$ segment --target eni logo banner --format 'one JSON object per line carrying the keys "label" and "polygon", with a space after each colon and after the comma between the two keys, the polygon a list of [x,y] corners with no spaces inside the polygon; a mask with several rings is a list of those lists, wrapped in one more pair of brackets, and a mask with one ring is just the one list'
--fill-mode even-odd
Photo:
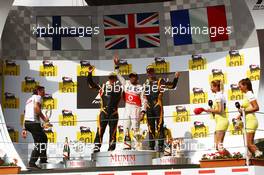
{"label": "eni logo banner", "polygon": [[229,50],[229,55],[226,56],[226,66],[228,67],[232,67],[243,66],[244,64],[244,55],[241,55],[238,50],[231,50],[230,52]]}
{"label": "eni logo banner", "polygon": [[200,104],[207,103],[208,99],[208,94],[207,92],[203,92],[205,91],[201,88],[195,87],[192,90],[192,91],[190,95],[190,100],[191,104]]}
{"label": "eni logo banner", "polygon": [[92,75],[95,75],[95,67],[91,65],[89,61],[82,60],[81,62],[80,60],[80,65],[77,66],[77,76],[88,76],[90,66],[91,67],[93,67],[93,70]]}
{"label": "eni logo banner", "polygon": [[250,65],[249,68],[249,70],[247,70],[247,77],[252,81],[256,81],[260,79],[260,66],[258,65]]}
{"label": "eni logo banner", "polygon": [[18,109],[19,107],[19,98],[15,97],[15,94],[7,92],[4,93],[3,103],[3,107],[5,108]]}
{"label": "eni logo banner", "polygon": [[126,61],[128,60],[120,59],[118,64],[119,66],[119,70],[121,75],[129,75],[132,71],[132,64],[130,64]]}
{"label": "eni logo banner", "polygon": [[[243,133],[243,127],[237,128],[234,127],[237,125],[237,121],[234,117],[232,120],[232,123],[229,124],[229,128],[228,128],[230,136],[231,135],[242,135]],[[242,122],[241,124],[243,124]]]}
{"label": "eni logo banner", "polygon": [[190,116],[190,111],[185,108],[187,107],[181,106],[176,106],[176,112],[173,112],[173,116],[174,120],[176,123],[185,122],[189,122],[191,121]]}
{"label": "eni logo banner", "polygon": [[155,72],[156,73],[169,73],[170,71],[170,66],[169,62],[165,62],[167,61],[163,58],[156,57],[155,59],[155,63],[152,63],[153,68],[154,66]]}
{"label": "eni logo banner", "polygon": [[42,63],[41,67],[40,65],[39,76],[57,76],[58,69],[57,66],[54,66],[52,61],[46,60],[45,59]]}
{"label": "eni logo banner", "polygon": [[77,116],[75,115],[73,115],[72,111],[68,110],[62,110],[62,114],[60,115],[59,116],[59,126],[76,126],[77,124]]}
{"label": "eni logo banner", "polygon": [[34,88],[38,85],[39,85],[39,82],[35,81],[36,80],[32,77],[27,76],[23,79],[26,81],[22,81],[21,88],[22,92],[29,93],[33,92]]}
{"label": "eni logo banner", "polygon": [[192,71],[199,70],[203,70],[207,69],[207,60],[200,55],[192,55],[192,57],[189,61],[189,70],[194,70]]}
{"label": "eni logo banner", "polygon": [[232,84],[231,83],[230,88],[228,91],[228,99],[229,101],[233,101],[242,100],[243,98],[243,94],[240,90],[238,85],[236,84]]}
{"label": "eni logo banner", "polygon": [[49,129],[44,129],[44,131],[48,139],[48,143],[56,143],[57,141],[57,133],[53,131],[52,132],[52,128],[47,128]]}
{"label": "eni logo banner", "polygon": [[80,129],[81,130],[77,132],[77,140],[84,143],[93,143],[95,138],[95,133],[94,131],[90,131],[92,130],[88,127],[81,126]]}
{"label": "eni logo banner", "polygon": [[6,60],[4,65],[3,70],[4,75],[15,76],[19,76],[20,74],[20,66],[16,64],[16,63],[15,61],[7,60]]}
{"label": "eni logo banner", "polygon": [[59,92],[64,93],[76,93],[77,91],[77,82],[73,82],[72,78],[68,77],[62,77],[62,82],[59,82]]}
{"label": "eni logo banner", "polygon": [[45,96],[43,98],[43,104],[42,102],[43,109],[57,109],[57,99],[54,99],[51,94],[45,94]]}
{"label": "eni logo banner", "polygon": [[208,137],[209,133],[209,127],[204,125],[204,123],[202,122],[196,121],[195,120],[194,125],[191,129],[192,138],[201,138]]}
{"label": "eni logo banner", "polygon": [[13,143],[14,142],[18,142],[19,136],[19,132],[16,130],[12,128],[8,128],[8,130],[10,137]]}
{"label": "eni logo banner", "polygon": [[215,80],[218,80],[224,83],[225,85],[227,82],[227,74],[222,72],[222,70],[220,69],[212,69],[212,75],[209,75],[209,82],[211,82]]}

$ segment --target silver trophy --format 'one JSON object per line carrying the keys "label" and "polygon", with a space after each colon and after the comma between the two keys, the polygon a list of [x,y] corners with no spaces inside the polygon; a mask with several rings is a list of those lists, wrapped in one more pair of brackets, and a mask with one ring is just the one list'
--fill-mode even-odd
{"label": "silver trophy", "polygon": [[72,150],[75,151],[71,154],[75,154],[73,155],[74,159],[83,159],[83,156],[82,156],[84,152],[85,145],[84,143],[77,140],[73,140],[75,141],[70,141],[70,145],[72,145]]}

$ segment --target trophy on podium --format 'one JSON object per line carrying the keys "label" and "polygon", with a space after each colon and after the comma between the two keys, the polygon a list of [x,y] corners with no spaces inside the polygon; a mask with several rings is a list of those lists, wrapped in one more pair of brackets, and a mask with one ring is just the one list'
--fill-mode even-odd
{"label": "trophy on podium", "polygon": [[140,131],[134,131],[133,139],[134,143],[134,149],[137,150],[142,150],[142,142],[144,138],[142,134],[141,135]]}
{"label": "trophy on podium", "polygon": [[183,143],[184,145],[184,141],[183,138],[175,138],[174,140],[173,138],[172,145],[172,156],[180,158],[180,157],[184,157],[184,153],[182,149],[181,150]]}

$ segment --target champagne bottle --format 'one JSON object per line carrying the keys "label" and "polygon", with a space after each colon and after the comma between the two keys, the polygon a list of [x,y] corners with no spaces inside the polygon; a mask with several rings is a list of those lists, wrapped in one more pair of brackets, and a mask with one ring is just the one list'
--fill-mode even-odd
{"label": "champagne bottle", "polygon": [[127,130],[124,140],[125,149],[126,149],[130,150],[131,148],[131,140],[130,135],[128,127]]}
{"label": "champagne bottle", "polygon": [[70,149],[68,141],[68,137],[65,137],[65,141],[63,149],[63,161],[69,160],[70,158]]}

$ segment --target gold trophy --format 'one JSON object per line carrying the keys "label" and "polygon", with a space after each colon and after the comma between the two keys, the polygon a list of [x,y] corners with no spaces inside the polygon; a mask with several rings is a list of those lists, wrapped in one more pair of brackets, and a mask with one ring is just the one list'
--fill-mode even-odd
{"label": "gold trophy", "polygon": [[142,142],[144,138],[142,134],[141,134],[139,130],[135,130],[133,135],[134,149],[137,150],[142,150]]}
{"label": "gold trophy", "polygon": [[[48,130],[50,128],[54,126],[49,122],[49,120],[48,121],[44,122],[42,126],[43,126],[44,130]],[[50,119],[50,118],[52,114],[52,109],[47,109],[45,112],[45,116],[49,119]]]}

